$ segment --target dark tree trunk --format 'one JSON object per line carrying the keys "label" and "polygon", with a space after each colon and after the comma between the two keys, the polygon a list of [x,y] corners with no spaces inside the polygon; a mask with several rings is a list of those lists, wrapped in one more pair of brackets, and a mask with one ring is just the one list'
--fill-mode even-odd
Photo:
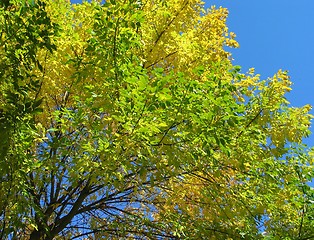
{"label": "dark tree trunk", "polygon": [[42,240],[44,236],[44,232],[42,230],[38,229],[39,230],[34,230],[31,234],[29,240]]}

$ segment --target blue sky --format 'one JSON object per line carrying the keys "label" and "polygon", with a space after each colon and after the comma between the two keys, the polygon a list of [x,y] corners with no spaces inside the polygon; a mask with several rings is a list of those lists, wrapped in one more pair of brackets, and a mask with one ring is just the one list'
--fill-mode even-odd
{"label": "blue sky", "polygon": [[[214,0],[205,0],[207,8],[211,5],[222,6],[228,8],[229,12],[228,24],[229,30],[235,32],[237,36],[237,40],[240,44],[240,48],[232,50],[235,65],[241,65],[244,72],[251,67],[255,67],[256,73],[260,73],[262,78],[271,77],[279,69],[288,70],[293,84],[293,90],[286,96],[292,106],[299,107],[308,104],[314,105],[314,46],[313,42],[314,36],[314,1],[306,0],[291,1],[283,0]],[[314,134],[304,141],[310,146],[314,146]],[[314,114],[313,109],[310,113]],[[311,127],[313,133],[314,127]]]}

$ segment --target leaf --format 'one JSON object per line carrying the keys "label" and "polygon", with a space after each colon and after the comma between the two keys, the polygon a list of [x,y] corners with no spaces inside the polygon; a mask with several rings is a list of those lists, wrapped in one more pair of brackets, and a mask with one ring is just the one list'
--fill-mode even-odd
{"label": "leaf", "polygon": [[264,80],[251,68],[248,73],[241,73],[241,67],[233,65],[225,46],[238,47],[226,24],[228,9],[212,7],[206,10],[202,2],[194,0],[152,1],[86,1],[81,4],[72,4],[68,1],[15,1],[1,10],[0,67],[1,84],[0,91],[0,189],[4,194],[0,198],[0,221],[3,239],[74,238],[85,234],[84,238],[105,239],[176,239],[259,239],[264,238],[261,229],[271,238],[303,239],[313,235],[313,189],[306,184],[313,178],[313,155],[301,141],[310,134],[309,127],[313,116],[309,114],[310,106],[291,108],[285,94],[291,90],[291,82],[286,71],[280,70],[271,78]]}

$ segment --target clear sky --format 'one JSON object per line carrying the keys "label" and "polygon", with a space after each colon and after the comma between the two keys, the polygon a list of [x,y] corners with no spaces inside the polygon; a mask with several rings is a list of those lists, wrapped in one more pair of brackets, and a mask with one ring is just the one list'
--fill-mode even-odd
{"label": "clear sky", "polygon": [[[251,67],[255,67],[256,73],[260,73],[262,78],[270,77],[279,69],[288,70],[293,83],[292,90],[287,96],[292,106],[300,107],[306,104],[310,104],[314,106],[314,6],[314,0],[300,0],[296,1],[278,0],[205,0],[207,8],[211,5],[222,6],[228,8],[229,12],[228,24],[229,30],[235,32],[240,45],[240,49],[231,50],[234,60],[234,64],[242,66],[244,71]],[[311,146],[314,146],[314,134],[304,141]],[[314,132],[314,126],[312,126],[310,131]],[[313,109],[310,113],[314,114]]]}

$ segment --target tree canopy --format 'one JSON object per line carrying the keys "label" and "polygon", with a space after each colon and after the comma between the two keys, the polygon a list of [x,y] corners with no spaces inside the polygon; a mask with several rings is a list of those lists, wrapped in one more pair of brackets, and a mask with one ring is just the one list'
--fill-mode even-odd
{"label": "tree canopy", "polygon": [[227,9],[212,7],[206,10],[201,0],[160,0],[96,1],[73,4],[65,0],[10,0],[0,2],[0,142],[0,239],[238,239],[314,239],[314,190],[307,184],[314,178],[313,163],[314,152],[301,141],[310,134],[309,127],[312,117],[309,113],[311,106],[292,107],[284,96],[291,88],[288,71],[280,70],[268,79],[261,79],[253,68],[244,74],[239,66],[234,65],[227,47],[238,47],[235,34],[226,27]]}

